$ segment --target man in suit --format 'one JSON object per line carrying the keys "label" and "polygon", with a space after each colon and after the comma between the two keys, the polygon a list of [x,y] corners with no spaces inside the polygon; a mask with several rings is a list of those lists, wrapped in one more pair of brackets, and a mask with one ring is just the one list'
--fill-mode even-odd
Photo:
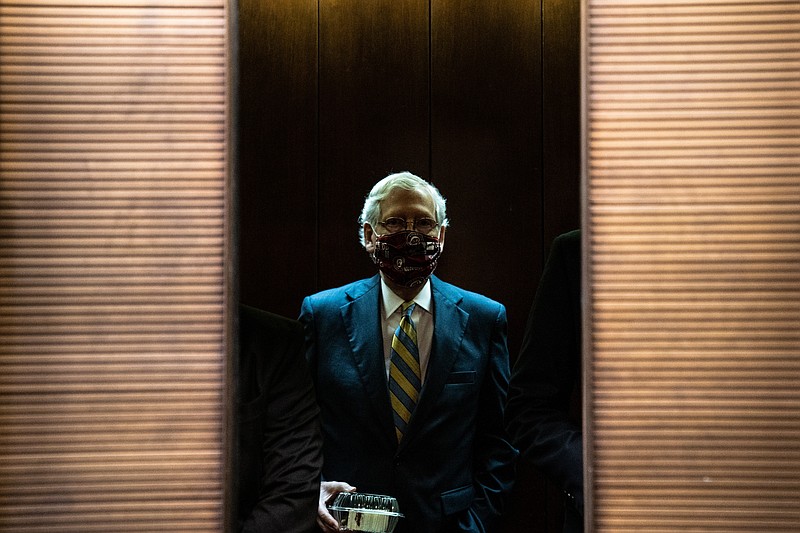
{"label": "man in suit", "polygon": [[238,530],[248,533],[307,533],[314,532],[320,481],[322,441],[319,422],[319,410],[315,400],[310,373],[303,352],[303,329],[298,321],[242,305],[239,314],[240,342],[238,405],[239,426],[238,487]]}
{"label": "man in suit", "polygon": [[513,368],[506,412],[508,432],[523,458],[530,461],[565,492],[565,509],[564,532],[574,533],[583,532],[583,452],[580,416],[570,409],[574,402],[573,395],[581,393],[581,348],[582,344],[581,293],[581,235],[579,229],[559,236],[555,239],[533,302],[520,354]]}
{"label": "man in suit", "polygon": [[[379,275],[305,298],[299,320],[305,325],[307,353],[321,410],[324,444],[323,478],[317,522],[324,531],[337,531],[336,522],[325,507],[339,491],[354,491],[395,496],[403,514],[395,533],[496,532],[504,495],[512,485],[516,452],[505,436],[502,419],[510,370],[506,339],[507,322],[504,306],[485,297],[456,287],[432,275],[444,244],[447,222],[444,199],[435,187],[411,173],[392,174],[377,183],[367,197],[360,220],[362,244],[379,269]],[[398,385],[410,365],[419,374]],[[404,363],[397,360],[399,351],[412,358]]]}

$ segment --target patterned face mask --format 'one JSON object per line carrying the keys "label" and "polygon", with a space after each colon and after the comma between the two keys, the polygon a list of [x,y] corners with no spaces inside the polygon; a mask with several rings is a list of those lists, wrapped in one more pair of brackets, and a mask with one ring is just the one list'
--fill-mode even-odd
{"label": "patterned face mask", "polygon": [[409,288],[420,286],[430,277],[437,265],[441,250],[438,238],[409,230],[383,235],[377,238],[372,258],[382,273],[394,283]]}

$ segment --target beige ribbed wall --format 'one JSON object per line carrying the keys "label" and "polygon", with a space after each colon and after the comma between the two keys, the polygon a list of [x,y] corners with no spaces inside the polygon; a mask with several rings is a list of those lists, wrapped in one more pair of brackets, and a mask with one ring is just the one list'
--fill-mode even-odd
{"label": "beige ribbed wall", "polygon": [[800,532],[800,1],[688,0],[635,1],[590,0],[585,5],[586,229],[588,292],[587,379],[587,475],[593,532]]}
{"label": "beige ribbed wall", "polygon": [[228,170],[228,14],[224,0],[18,0],[0,0],[0,532],[87,532],[222,531],[224,519],[226,329]]}

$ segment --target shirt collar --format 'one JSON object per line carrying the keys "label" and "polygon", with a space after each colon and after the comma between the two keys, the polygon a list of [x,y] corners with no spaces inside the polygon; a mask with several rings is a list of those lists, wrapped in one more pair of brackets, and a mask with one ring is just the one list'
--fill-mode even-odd
{"label": "shirt collar", "polygon": [[[386,319],[394,313],[405,301],[394,293],[381,277],[381,289],[384,317]],[[413,301],[420,307],[429,313],[432,313],[432,297],[430,279],[428,279],[420,292],[415,297]]]}

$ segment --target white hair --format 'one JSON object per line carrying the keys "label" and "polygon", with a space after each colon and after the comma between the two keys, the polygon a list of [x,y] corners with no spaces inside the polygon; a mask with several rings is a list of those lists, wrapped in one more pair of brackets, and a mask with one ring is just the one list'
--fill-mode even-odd
{"label": "white hair", "polygon": [[446,214],[446,200],[435,186],[421,178],[409,172],[399,172],[387,176],[375,184],[367,196],[359,220],[359,237],[362,245],[366,246],[363,227],[366,222],[375,228],[381,219],[381,202],[392,191],[396,189],[413,190],[424,189],[429,193],[434,203],[436,212],[436,218],[440,227],[446,227],[449,223]]}

